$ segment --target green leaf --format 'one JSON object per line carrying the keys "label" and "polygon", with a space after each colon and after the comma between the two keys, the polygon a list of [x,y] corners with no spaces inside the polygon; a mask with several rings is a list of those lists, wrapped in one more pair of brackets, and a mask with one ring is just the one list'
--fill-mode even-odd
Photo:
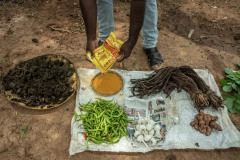
{"label": "green leaf", "polygon": [[223,86],[227,85],[228,81],[226,79],[223,79],[219,80],[219,81],[221,85],[222,86]]}
{"label": "green leaf", "polygon": [[229,96],[226,100],[226,101],[233,102],[237,100],[234,96]]}
{"label": "green leaf", "polygon": [[239,105],[238,107],[238,103],[236,103],[236,101],[232,99],[227,99],[226,102],[226,104],[225,104],[228,110],[232,113],[239,113],[240,111],[240,109],[238,109]]}
{"label": "green leaf", "polygon": [[239,87],[235,84],[237,83],[233,83],[231,86],[234,90],[238,91],[239,89]]}
{"label": "green leaf", "polygon": [[238,71],[235,76],[239,79],[240,79],[240,71]]}
{"label": "green leaf", "polygon": [[236,100],[233,104],[233,108],[237,110],[239,110],[240,113],[240,100],[238,104]]}
{"label": "green leaf", "polygon": [[229,100],[234,101],[238,98],[234,96],[236,95],[233,95],[223,94],[223,99],[225,100]]}
{"label": "green leaf", "polygon": [[229,68],[227,68],[223,71],[225,71],[225,73],[229,75],[233,73],[233,70]]}
{"label": "green leaf", "polygon": [[237,113],[236,109],[233,108],[233,102],[227,101],[225,105],[226,105],[227,109],[232,113]]}
{"label": "green leaf", "polygon": [[235,72],[234,70],[233,75],[236,76],[240,74],[240,70],[236,71]]}
{"label": "green leaf", "polygon": [[239,81],[236,81],[234,82],[240,85],[240,79]]}
{"label": "green leaf", "polygon": [[232,85],[226,85],[222,87],[223,91],[226,92],[231,92],[232,90]]}
{"label": "green leaf", "polygon": [[237,65],[240,69],[240,63],[239,63]]}
{"label": "green leaf", "polygon": [[226,99],[226,104],[225,104],[228,109],[232,108],[233,106],[233,104],[234,100],[228,99]]}
{"label": "green leaf", "polygon": [[240,100],[238,100],[234,101],[238,104],[240,104]]}
{"label": "green leaf", "polygon": [[239,113],[240,111],[240,110],[239,110],[235,108],[229,108],[231,109],[227,109],[232,113]]}
{"label": "green leaf", "polygon": [[230,82],[235,81],[239,79],[233,75],[227,75],[229,76],[225,76],[230,80],[227,81],[232,81]]}
{"label": "green leaf", "polygon": [[234,82],[239,80],[239,78],[237,78],[236,76],[231,79],[234,81]]}
{"label": "green leaf", "polygon": [[231,97],[233,97],[237,100],[240,100],[240,94],[235,94]]}

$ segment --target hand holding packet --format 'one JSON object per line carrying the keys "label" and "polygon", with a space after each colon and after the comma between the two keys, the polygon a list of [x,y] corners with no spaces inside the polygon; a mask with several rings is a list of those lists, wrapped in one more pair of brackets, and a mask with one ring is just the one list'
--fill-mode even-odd
{"label": "hand holding packet", "polygon": [[119,55],[120,48],[123,43],[123,41],[117,39],[114,33],[112,31],[109,36],[103,44],[94,50],[94,57],[92,57],[90,52],[87,53],[88,58],[90,59],[92,63],[96,65],[96,66],[102,73],[106,73],[112,67],[116,61]]}

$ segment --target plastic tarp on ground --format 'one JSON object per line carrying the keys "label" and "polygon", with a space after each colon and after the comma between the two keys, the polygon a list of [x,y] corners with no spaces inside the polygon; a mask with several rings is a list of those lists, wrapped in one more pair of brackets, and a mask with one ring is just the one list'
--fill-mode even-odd
{"label": "plastic tarp on ground", "polygon": [[[220,132],[214,130],[210,136],[206,136],[195,130],[190,126],[190,122],[194,119],[194,116],[198,113],[194,106],[193,102],[187,93],[183,91],[178,94],[176,90],[171,93],[171,98],[165,98],[165,95],[161,93],[150,97],[144,98],[145,101],[159,97],[163,97],[165,102],[168,119],[167,133],[163,144],[159,146],[146,148],[145,146],[139,147],[133,147],[129,138],[123,137],[118,143],[110,145],[104,144],[97,145],[89,141],[89,146],[88,150],[95,151],[125,152],[146,152],[157,149],[162,149],[166,150],[173,149],[222,149],[233,147],[240,147],[240,133],[232,123],[228,115],[228,112],[226,108],[220,110],[216,110],[209,108],[205,109],[204,112],[219,117],[217,123],[221,125],[224,130]],[[145,103],[138,103],[142,101],[135,97],[131,97],[132,93],[130,88],[131,86],[130,79],[136,79],[143,78],[149,75],[152,71],[136,71],[114,70],[113,71],[117,72],[124,78],[124,88],[118,93],[112,96],[106,97],[97,95],[91,87],[92,78],[100,72],[96,69],[92,69],[78,68],[79,82],[79,86],[77,91],[75,111],[79,113],[79,104],[84,104],[90,101],[94,101],[97,98],[101,98],[113,100],[122,106],[133,105],[141,107],[146,107],[144,106],[138,106]],[[69,150],[70,155],[73,155],[79,152],[82,152],[86,150],[85,142],[82,131],[80,128],[78,123],[74,123],[74,117],[71,122],[71,140]],[[218,87],[211,73],[206,70],[194,69],[197,73],[210,87],[214,91],[219,95],[221,95]]]}

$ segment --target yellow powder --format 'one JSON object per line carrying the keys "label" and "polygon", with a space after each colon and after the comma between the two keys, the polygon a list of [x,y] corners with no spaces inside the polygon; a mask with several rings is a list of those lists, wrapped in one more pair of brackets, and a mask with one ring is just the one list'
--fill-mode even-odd
{"label": "yellow powder", "polygon": [[92,84],[93,89],[98,93],[105,95],[111,95],[115,94],[121,90],[123,86],[123,81],[119,74],[118,74],[114,72],[106,72],[108,73],[99,74],[93,79]]}

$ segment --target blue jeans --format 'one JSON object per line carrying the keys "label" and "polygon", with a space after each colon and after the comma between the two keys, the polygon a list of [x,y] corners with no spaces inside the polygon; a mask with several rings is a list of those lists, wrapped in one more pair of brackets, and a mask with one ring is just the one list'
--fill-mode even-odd
{"label": "blue jeans", "polygon": [[[142,44],[144,48],[151,48],[155,47],[157,42],[158,36],[157,22],[158,18],[158,13],[156,0],[146,0],[146,4],[144,20],[142,30],[143,42]],[[99,37],[101,41],[105,41],[109,34],[114,31],[114,26],[113,7],[113,1],[111,0],[97,0],[97,16],[99,28]]]}

